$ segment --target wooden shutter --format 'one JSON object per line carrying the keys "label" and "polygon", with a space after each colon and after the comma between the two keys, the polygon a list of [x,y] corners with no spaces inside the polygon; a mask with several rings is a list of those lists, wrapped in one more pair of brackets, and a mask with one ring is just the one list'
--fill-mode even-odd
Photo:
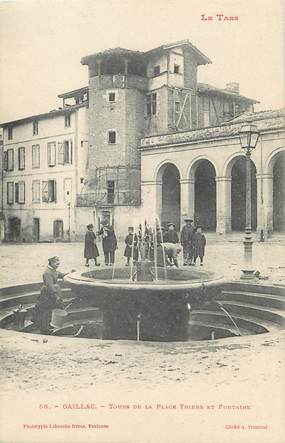
{"label": "wooden shutter", "polygon": [[8,171],[13,171],[14,169],[14,150],[12,149],[8,149],[7,153],[8,157]]}
{"label": "wooden shutter", "polygon": [[18,183],[18,203],[23,203],[21,204],[25,203],[25,183],[26,182],[22,181]]}
{"label": "wooden shutter", "polygon": [[4,171],[7,171],[8,169],[8,155],[7,151],[4,151],[3,154],[3,167]]}
{"label": "wooden shutter", "polygon": [[48,181],[43,181],[42,184],[42,200],[43,202],[47,202],[49,201],[48,196],[49,198],[48,189]]}
{"label": "wooden shutter", "polygon": [[15,203],[19,203],[19,183],[15,183]]}
{"label": "wooden shutter", "polygon": [[7,185],[7,202],[8,204],[12,204],[14,201],[14,183],[12,182],[8,182]]}
{"label": "wooden shutter", "polygon": [[18,169],[20,170],[24,170],[25,168],[25,149],[24,147],[20,147],[19,149],[18,147]]}
{"label": "wooden shutter", "polygon": [[56,144],[54,143],[48,143],[48,166],[55,166],[56,164]]}
{"label": "wooden shutter", "polygon": [[65,162],[65,143],[67,142],[61,143],[63,142],[58,142],[58,147],[57,156],[58,164],[59,164],[63,165]]}
{"label": "wooden shutter", "polygon": [[32,182],[32,199],[33,203],[39,203],[40,201],[40,181],[37,180]]}
{"label": "wooden shutter", "polygon": [[48,183],[48,201],[51,202],[55,202],[56,200],[56,181],[54,180],[49,180]]}

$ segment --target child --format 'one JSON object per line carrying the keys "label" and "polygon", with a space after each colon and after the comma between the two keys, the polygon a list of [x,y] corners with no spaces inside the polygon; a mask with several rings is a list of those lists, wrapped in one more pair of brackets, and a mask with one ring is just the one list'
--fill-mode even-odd
{"label": "child", "polygon": [[127,258],[126,266],[129,266],[130,262],[130,259],[132,256],[134,261],[138,261],[138,238],[136,234],[134,234],[134,228],[132,227],[128,227],[128,234],[125,239],[126,248],[125,246],[124,256]]}
{"label": "child", "polygon": [[179,267],[178,264],[177,256],[181,249],[182,248],[178,245],[179,241],[179,238],[177,233],[175,229],[175,224],[173,223],[168,223],[168,231],[164,234],[163,239],[164,246],[166,250],[166,254],[169,261],[171,265],[173,264],[177,267]]}
{"label": "child", "polygon": [[200,259],[200,266],[203,266],[203,259],[205,252],[206,239],[203,233],[202,232],[202,226],[197,226],[194,233],[193,238],[193,246],[194,260],[194,264],[195,266],[197,257],[201,258]]}

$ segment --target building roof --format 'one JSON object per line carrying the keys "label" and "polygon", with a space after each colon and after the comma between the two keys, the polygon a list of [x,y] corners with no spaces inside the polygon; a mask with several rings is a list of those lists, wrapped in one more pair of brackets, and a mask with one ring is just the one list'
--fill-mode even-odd
{"label": "building roof", "polygon": [[95,61],[93,60],[104,58],[102,57],[115,56],[142,56],[145,54],[144,53],[140,51],[136,51],[118,47],[117,48],[113,48],[107,49],[103,51],[85,56],[81,58],[81,64],[86,65],[88,65],[90,61]]}
{"label": "building roof", "polygon": [[225,138],[238,136],[242,122],[250,121],[255,122],[259,131],[276,130],[285,130],[285,108],[280,110],[270,111],[265,111],[249,114],[245,113],[233,120],[214,127],[210,127],[198,129],[175,132],[145,137],[141,139],[141,150],[152,149],[159,149],[164,147],[167,145],[180,145],[198,142],[219,138]]}
{"label": "building roof", "polygon": [[185,47],[190,49],[195,52],[195,53],[198,57],[200,63],[198,64],[209,64],[213,62],[205,55],[195,46],[187,39],[185,40],[181,40],[173,43],[161,45],[161,46],[154,48],[146,52],[145,53],[146,56],[153,55],[153,54],[162,52],[179,47]]}
{"label": "building roof", "polygon": [[145,52],[140,51],[136,51],[118,47],[109,49],[96,53],[82,57],[81,62],[84,65],[88,65],[92,61],[105,57],[112,56],[138,56],[144,59],[146,59],[150,56],[170,50],[179,47],[187,47],[193,51],[194,51],[197,57],[199,64],[203,64],[212,63],[210,59],[205,55],[196,47],[188,40],[182,40],[169,44],[165,44]]}
{"label": "building roof", "polygon": [[245,122],[251,122],[261,120],[265,120],[274,119],[282,117],[285,119],[285,108],[280,108],[282,109],[274,110],[267,110],[255,112],[247,112],[243,113],[236,117],[226,122],[222,123],[222,125],[226,125]]}
{"label": "building roof", "polygon": [[230,97],[235,99],[238,101],[242,101],[253,104],[257,103],[261,103],[259,101],[243,96],[238,93],[232,92],[226,89],[221,89],[205,83],[197,83],[197,91],[201,94],[213,95],[217,95],[226,97]]}
{"label": "building roof", "polygon": [[86,86],[70,91],[68,91],[64,93],[59,94],[57,97],[60,98],[71,98],[75,96],[75,95],[79,95],[81,93],[85,94],[84,93],[88,92],[88,86]]}
{"label": "building roof", "polygon": [[86,106],[86,102],[81,104],[68,106],[69,107],[60,108],[51,110],[48,112],[43,113],[25,117],[11,121],[6,122],[0,124],[0,128],[5,128],[5,127],[21,123],[24,123],[35,120],[39,120],[44,119],[48,117],[52,117],[65,114],[65,113],[74,111],[78,108]]}

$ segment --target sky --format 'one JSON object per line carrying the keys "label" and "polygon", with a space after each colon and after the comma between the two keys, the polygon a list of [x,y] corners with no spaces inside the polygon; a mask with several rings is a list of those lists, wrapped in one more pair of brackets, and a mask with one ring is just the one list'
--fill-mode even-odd
{"label": "sky", "polygon": [[[88,85],[88,69],[80,63],[81,57],[112,47],[120,47],[144,51],[163,44],[188,39],[212,60],[212,64],[199,67],[197,80],[223,88],[228,82],[239,82],[240,94],[259,100],[256,110],[280,108],[284,106],[284,34],[285,24],[283,0],[91,0],[70,0],[4,1],[0,0],[0,123],[51,110],[61,106],[57,94]],[[237,21],[216,20],[216,14],[240,17]],[[214,17],[212,21],[201,20],[201,14]]]}

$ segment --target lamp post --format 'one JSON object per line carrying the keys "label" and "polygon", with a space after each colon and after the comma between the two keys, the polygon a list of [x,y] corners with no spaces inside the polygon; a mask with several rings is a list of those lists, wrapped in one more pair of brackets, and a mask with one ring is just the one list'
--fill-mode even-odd
{"label": "lamp post", "polygon": [[252,248],[253,240],[252,242],[251,211],[251,153],[253,149],[255,149],[259,136],[259,132],[257,126],[249,123],[245,123],[241,128],[239,132],[240,143],[243,150],[245,150],[246,160],[246,219],[245,226],[244,249],[244,268],[242,271],[241,279],[249,280],[254,278],[254,271],[252,268]]}

